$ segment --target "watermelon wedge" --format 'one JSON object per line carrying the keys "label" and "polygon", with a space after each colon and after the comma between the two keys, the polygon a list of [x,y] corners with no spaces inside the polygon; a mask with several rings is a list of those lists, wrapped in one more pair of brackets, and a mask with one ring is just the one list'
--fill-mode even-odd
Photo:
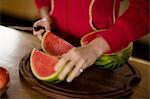
{"label": "watermelon wedge", "polygon": [[55,68],[55,64],[58,62],[58,58],[54,56],[46,54],[36,49],[33,49],[32,54],[31,52],[30,62],[31,70],[34,75],[37,79],[49,82],[54,82],[56,81],[57,83],[58,79],[58,76],[59,72],[56,72],[54,68]]}
{"label": "watermelon wedge", "polygon": [[69,43],[63,39],[50,32],[46,32],[43,37],[41,44],[43,51],[51,55],[57,56],[61,56],[62,54],[66,53],[71,49],[74,47]]}

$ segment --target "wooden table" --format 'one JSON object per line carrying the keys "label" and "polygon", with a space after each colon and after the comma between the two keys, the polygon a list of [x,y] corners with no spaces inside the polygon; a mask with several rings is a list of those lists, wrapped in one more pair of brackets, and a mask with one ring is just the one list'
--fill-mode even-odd
{"label": "wooden table", "polygon": [[[38,93],[33,91],[29,88],[23,83],[22,82],[19,77],[19,65],[20,59],[34,48],[40,48],[40,41],[35,37],[32,34],[24,32],[19,31],[2,26],[0,26],[0,65],[8,70],[10,75],[10,85],[6,95],[5,98],[14,99],[46,99],[48,98]],[[142,79],[140,83],[134,88],[134,93],[131,97],[132,99],[139,98],[146,98],[150,97],[150,85],[149,87],[150,79],[150,63],[146,61],[132,57],[131,57],[129,61],[132,65],[135,65],[140,72],[142,77]]]}

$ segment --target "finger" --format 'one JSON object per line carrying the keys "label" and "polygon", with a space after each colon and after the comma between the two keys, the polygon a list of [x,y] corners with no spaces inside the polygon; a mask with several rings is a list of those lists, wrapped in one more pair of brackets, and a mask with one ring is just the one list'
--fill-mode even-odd
{"label": "finger", "polygon": [[78,77],[83,71],[84,70],[87,68],[88,65],[86,64],[88,63],[84,64],[83,63],[82,68],[79,69],[83,69],[81,71],[79,70],[77,75],[75,76]]}
{"label": "finger", "polygon": [[83,66],[84,67],[85,62],[86,61],[82,60],[77,63],[75,68],[74,69],[69,75],[67,79],[67,82],[71,82],[76,76],[77,78],[77,75],[79,75],[80,70]]}
{"label": "finger", "polygon": [[64,70],[60,73],[59,78],[60,80],[64,80],[64,79],[67,75],[72,69],[74,67],[75,63],[71,61],[72,62],[70,62],[65,66]]}
{"label": "finger", "polygon": [[40,34],[39,31],[34,31],[33,29],[33,35],[39,35]]}
{"label": "finger", "polygon": [[82,72],[80,72],[80,69],[76,75],[77,78]]}
{"label": "finger", "polygon": [[[76,56],[78,55],[72,54],[72,52],[69,52],[67,53],[57,57],[60,59],[60,65],[61,63],[62,65],[61,61],[65,60],[68,61],[75,61],[73,62],[78,61],[76,60],[80,57]],[[59,65],[55,66],[56,68],[55,67],[56,71],[58,67],[59,69]],[[58,64],[59,64],[59,63],[58,62]]]}
{"label": "finger", "polygon": [[36,21],[33,25],[33,27],[37,27],[37,23]]}
{"label": "finger", "polygon": [[70,59],[68,59],[64,57],[65,58],[61,58],[57,64],[55,66],[55,71],[58,71],[62,69],[69,60]]}
{"label": "finger", "polygon": [[51,28],[49,24],[48,23],[45,27],[46,32],[47,31],[51,31]]}
{"label": "finger", "polygon": [[45,28],[46,33],[47,32],[51,32],[51,28],[47,28],[49,29]]}
{"label": "finger", "polygon": [[41,42],[42,40],[42,35],[37,35],[38,38]]}
{"label": "finger", "polygon": [[80,59],[81,59],[81,56],[77,53],[75,49],[77,48],[75,47],[73,48],[66,54],[70,56],[70,60],[76,62]]}
{"label": "finger", "polygon": [[43,33],[44,31],[45,30],[41,29],[38,31],[33,31],[34,36],[35,35],[39,35]]}
{"label": "finger", "polygon": [[[67,75],[72,69],[75,65],[75,63],[81,58],[75,57],[74,56],[74,60],[71,60],[73,58],[70,58],[70,61],[66,66],[66,64],[62,65],[65,67],[63,71],[65,72],[64,75],[62,71],[63,76],[62,79],[65,79],[63,78],[67,76]],[[62,69],[62,68],[61,67],[61,69]],[[60,75],[61,75],[61,74],[60,73]]]}
{"label": "finger", "polygon": [[[47,31],[51,31],[50,23],[48,21],[44,21],[40,20],[36,22],[35,22],[33,26],[33,28],[34,26],[36,31],[41,30]],[[43,33],[43,32],[42,31],[42,33]]]}

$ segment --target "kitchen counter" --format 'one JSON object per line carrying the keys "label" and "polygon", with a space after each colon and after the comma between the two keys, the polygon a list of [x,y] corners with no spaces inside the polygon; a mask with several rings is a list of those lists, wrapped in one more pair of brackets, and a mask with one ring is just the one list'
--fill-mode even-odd
{"label": "kitchen counter", "polygon": [[[22,82],[19,77],[19,63],[22,57],[28,53],[34,48],[40,48],[40,42],[36,37],[29,33],[24,32],[12,29],[2,26],[0,26],[0,66],[1,66],[7,69],[10,75],[10,85],[4,98],[15,99],[46,99],[48,98],[34,91],[29,88],[23,83]],[[140,59],[132,57],[130,57],[129,62],[129,63],[133,65],[140,71],[141,77],[141,81],[138,85],[133,88],[134,92],[132,96],[131,95],[131,99],[140,98],[146,98],[150,97],[150,85],[149,87],[150,79],[150,62]]]}

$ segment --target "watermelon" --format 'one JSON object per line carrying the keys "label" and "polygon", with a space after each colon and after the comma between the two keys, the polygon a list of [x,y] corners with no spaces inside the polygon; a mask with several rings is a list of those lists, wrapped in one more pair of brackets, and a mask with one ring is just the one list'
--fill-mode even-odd
{"label": "watermelon", "polygon": [[50,82],[57,83],[61,81],[58,78],[58,74],[61,72],[59,71],[56,72],[54,68],[55,68],[55,65],[58,61],[58,56],[60,56],[65,53],[67,53],[71,48],[72,50],[73,46],[71,44],[59,37],[50,32],[46,32],[43,37],[42,40],[41,45],[44,52],[42,52],[36,49],[33,49],[32,54],[31,52],[30,62],[31,70],[35,77],[40,80]]}
{"label": "watermelon", "polygon": [[57,71],[56,73],[55,69],[55,65],[58,61],[58,58],[55,56],[49,55],[42,52],[36,49],[33,49],[31,55],[30,60],[30,64],[31,70],[34,75],[37,79],[49,82],[58,82],[59,80],[58,81],[58,76],[59,72]]}
{"label": "watermelon", "polygon": [[5,93],[5,92],[7,89],[9,85],[9,80],[10,80],[8,71],[4,68],[2,67],[0,67],[0,98],[2,94]]}
{"label": "watermelon", "polygon": [[71,49],[74,47],[69,43],[63,39],[57,36],[50,32],[46,32],[43,37],[41,44],[43,51],[51,55],[57,56],[61,56],[62,54],[66,53]]}
{"label": "watermelon", "polygon": [[[75,46],[73,46],[71,44],[59,37],[50,32],[46,32],[44,35],[41,43],[42,43],[41,45],[44,52],[42,52],[34,48],[31,54],[30,61],[31,70],[34,75],[37,79],[49,82],[53,82],[55,83],[60,82],[58,78],[58,76],[61,71],[55,71],[55,65],[58,61],[59,60],[57,56],[61,56],[62,54],[66,53]],[[111,70],[118,68],[124,64],[126,63],[132,52],[132,44],[129,44],[129,46],[115,53],[110,53],[110,52],[103,55],[99,58],[96,60],[95,64],[103,68]],[[82,37],[81,41],[81,45],[89,44],[88,43],[87,41],[91,40],[97,36],[95,35],[90,35],[96,32],[93,32],[88,34],[83,37]],[[47,53],[44,53],[45,52]]]}
{"label": "watermelon", "polygon": [[[126,47],[125,47],[121,50],[117,52],[113,53],[112,52],[112,51],[107,52],[107,53],[102,55],[101,57],[96,60],[95,65],[96,65],[102,68],[106,69],[113,70],[120,67],[127,62],[127,61],[131,55],[132,53],[133,44],[131,43]],[[81,45],[85,45],[89,43],[89,41],[90,41],[98,36],[97,35],[98,32],[92,32],[82,37],[80,43],[81,41]],[[106,30],[101,30],[104,31]]]}

